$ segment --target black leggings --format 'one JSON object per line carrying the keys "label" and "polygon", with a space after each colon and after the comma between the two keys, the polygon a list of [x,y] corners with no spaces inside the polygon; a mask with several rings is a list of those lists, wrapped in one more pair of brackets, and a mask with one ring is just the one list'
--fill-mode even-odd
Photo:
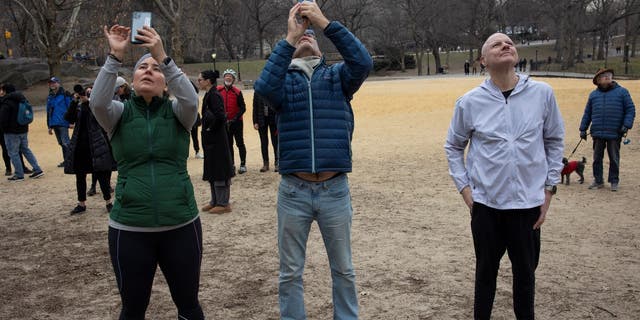
{"label": "black leggings", "polygon": [[243,120],[238,120],[233,122],[229,126],[229,136],[228,134],[229,146],[233,165],[235,164],[234,157],[234,151],[233,144],[234,138],[238,148],[241,164],[243,167],[246,163],[246,148],[244,143],[243,134]]}
{"label": "black leggings", "polygon": [[261,145],[261,151],[264,164],[267,165],[269,162],[269,155],[268,146],[269,142],[268,135],[269,133],[271,137],[271,143],[273,147],[274,151],[275,164],[279,163],[278,162],[278,152],[277,154],[278,147],[277,130],[276,126],[275,117],[266,117],[265,120],[265,126],[261,127],[258,129]]}
{"label": "black leggings", "polygon": [[162,232],[133,232],[116,229],[109,227],[109,250],[113,267],[122,301],[122,308],[119,319],[144,319],[146,310],[149,303],[151,291],[156,269],[159,265],[165,277],[173,300],[178,310],[178,319],[204,319],[204,315],[198,300],[199,283],[202,254],[202,232],[200,218],[180,228]]}
{"label": "black leggings", "polygon": [[198,126],[193,126],[191,132],[191,136],[193,143],[193,147],[196,153],[197,154],[200,150],[198,135]]}
{"label": "black leggings", "polygon": [[[110,183],[111,171],[105,171],[101,172],[96,172],[92,173],[92,177],[96,178],[100,185],[100,189],[102,190],[103,198],[105,201],[111,199],[110,187]],[[76,179],[77,199],[82,202],[86,201],[87,193],[86,173],[76,173]],[[93,182],[92,184],[93,188],[94,186]]]}

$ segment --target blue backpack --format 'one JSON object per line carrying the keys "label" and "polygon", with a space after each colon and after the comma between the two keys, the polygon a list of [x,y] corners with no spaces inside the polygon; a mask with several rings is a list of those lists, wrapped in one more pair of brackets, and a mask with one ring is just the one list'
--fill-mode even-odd
{"label": "blue backpack", "polygon": [[34,117],[33,113],[33,109],[29,102],[25,99],[20,102],[18,107],[17,122],[20,125],[27,125],[31,123],[33,121]]}

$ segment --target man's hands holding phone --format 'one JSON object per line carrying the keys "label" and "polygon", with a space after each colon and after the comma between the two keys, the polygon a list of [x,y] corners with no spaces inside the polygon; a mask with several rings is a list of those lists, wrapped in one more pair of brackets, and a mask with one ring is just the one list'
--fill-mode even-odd
{"label": "man's hands holding phone", "polygon": [[307,28],[312,25],[316,26],[323,31],[330,22],[323,14],[315,1],[303,1],[295,4],[291,9],[289,13],[288,24],[288,32],[286,40],[292,45],[295,45],[299,39],[304,33]]}

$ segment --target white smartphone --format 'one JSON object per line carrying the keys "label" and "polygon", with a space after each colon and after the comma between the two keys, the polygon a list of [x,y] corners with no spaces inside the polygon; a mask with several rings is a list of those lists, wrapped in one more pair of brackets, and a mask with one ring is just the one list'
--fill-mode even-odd
{"label": "white smartphone", "polygon": [[131,43],[136,44],[140,44],[144,42],[135,39],[138,34],[138,29],[142,29],[144,25],[145,26],[151,26],[151,12],[139,12],[137,11],[132,13],[131,36]]}

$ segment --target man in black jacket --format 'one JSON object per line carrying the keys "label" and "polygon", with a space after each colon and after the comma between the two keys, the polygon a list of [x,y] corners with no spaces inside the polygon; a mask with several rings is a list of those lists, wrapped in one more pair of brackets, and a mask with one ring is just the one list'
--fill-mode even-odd
{"label": "man in black jacket", "polygon": [[274,163],[274,171],[278,172],[278,143],[277,136],[276,117],[275,112],[264,98],[257,93],[254,93],[253,102],[253,118],[254,128],[258,130],[261,144],[261,150],[263,161],[263,166],[260,170],[260,172],[264,172],[269,171],[269,151],[268,149],[269,139],[268,135],[270,134],[272,146],[273,146],[275,162]]}
{"label": "man in black jacket", "polygon": [[4,137],[5,141],[11,161],[15,169],[13,176],[7,179],[10,181],[24,181],[24,169],[20,160],[20,156],[19,152],[22,152],[33,168],[33,173],[28,177],[33,178],[43,177],[44,173],[39,166],[37,161],[34,155],[28,147],[28,125],[22,125],[18,123],[17,116],[20,102],[26,99],[20,92],[16,92],[14,86],[10,84],[4,84],[0,89],[0,94],[4,94],[0,109],[0,125],[4,132]]}

